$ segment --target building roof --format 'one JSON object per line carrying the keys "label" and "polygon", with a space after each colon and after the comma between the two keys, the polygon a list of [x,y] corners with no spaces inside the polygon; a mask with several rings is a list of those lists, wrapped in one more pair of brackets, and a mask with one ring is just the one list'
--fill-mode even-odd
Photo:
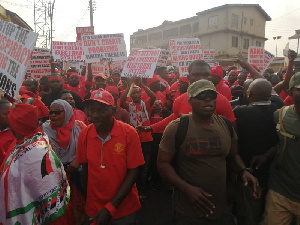
{"label": "building roof", "polygon": [[[16,19],[17,21],[18,22],[23,24],[26,29],[33,31],[33,29],[17,14],[9,10],[5,9],[8,16],[9,15],[12,19]],[[15,20],[14,22],[16,22]],[[18,25],[20,25],[19,23]]]}
{"label": "building roof", "polygon": [[196,13],[196,15],[200,15],[206,13],[216,10],[228,7],[255,7],[261,12],[264,17],[265,17],[266,21],[271,21],[271,17],[265,12],[259,4],[224,4],[224,5],[216,7]]}

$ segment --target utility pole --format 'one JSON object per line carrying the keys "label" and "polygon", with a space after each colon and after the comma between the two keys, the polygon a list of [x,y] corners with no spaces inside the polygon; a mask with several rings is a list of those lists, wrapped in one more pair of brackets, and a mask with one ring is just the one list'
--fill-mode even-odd
{"label": "utility pole", "polygon": [[90,14],[90,26],[93,26],[93,4],[92,0],[89,0],[89,4]]}
{"label": "utility pole", "polygon": [[55,0],[54,0],[52,4],[50,3],[52,2],[48,2],[48,15],[50,18],[50,41],[49,39],[50,43],[50,52],[52,52],[52,48],[53,32],[53,12],[54,8]]}

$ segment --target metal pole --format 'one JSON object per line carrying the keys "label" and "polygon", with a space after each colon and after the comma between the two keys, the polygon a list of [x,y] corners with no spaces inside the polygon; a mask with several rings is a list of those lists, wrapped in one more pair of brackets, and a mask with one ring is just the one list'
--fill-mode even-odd
{"label": "metal pole", "polygon": [[92,0],[89,0],[90,15],[90,25],[93,26],[93,7]]}

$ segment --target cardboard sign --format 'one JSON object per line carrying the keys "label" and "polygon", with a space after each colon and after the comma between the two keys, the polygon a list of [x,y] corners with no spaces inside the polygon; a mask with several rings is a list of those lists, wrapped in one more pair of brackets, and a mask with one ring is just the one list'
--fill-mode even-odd
{"label": "cardboard sign", "polygon": [[53,41],[52,44],[52,55],[55,61],[84,61],[85,58],[84,53],[82,47],[82,42],[65,42]]}
{"label": "cardboard sign", "polygon": [[167,61],[170,54],[171,53],[167,50],[163,49],[161,49],[161,51],[157,64],[157,66],[165,66],[167,65]]}
{"label": "cardboard sign", "polygon": [[117,62],[113,62],[110,64],[110,68],[113,70],[119,70],[119,71],[123,70],[124,64],[125,66],[126,61],[115,61]]}
{"label": "cardboard sign", "polygon": [[107,62],[127,60],[127,52],[124,37],[125,36],[121,33],[117,34],[110,34],[88,35],[84,35],[82,36],[83,48],[87,63],[98,62]]}
{"label": "cardboard sign", "polygon": [[92,26],[88,26],[90,27],[76,27],[77,39],[75,40],[79,41],[82,40],[82,35],[94,35],[94,27]]}
{"label": "cardboard sign", "polygon": [[42,48],[34,47],[33,51],[35,52],[46,53],[50,53],[50,49]]}
{"label": "cardboard sign", "polygon": [[99,62],[95,63],[92,63],[91,68],[92,68],[92,72],[94,77],[100,73],[106,74],[106,67],[105,62]]}
{"label": "cardboard sign", "polygon": [[32,31],[26,30],[12,23],[7,22],[0,20],[0,89],[4,91],[6,94],[15,99],[18,99],[18,93],[24,79],[34,46],[35,46],[38,35]]}
{"label": "cardboard sign", "polygon": [[203,52],[203,60],[207,63],[208,63],[211,68],[213,68],[215,65],[215,50],[213,49],[204,49]]}
{"label": "cardboard sign", "polygon": [[251,64],[255,64],[261,72],[262,74],[265,70],[271,63],[275,57],[276,56],[266,50],[262,47],[261,47],[252,46],[248,48],[248,62]]}
{"label": "cardboard sign", "polygon": [[46,76],[51,74],[51,68],[50,61],[51,57],[50,52],[46,53],[36,52],[34,51],[31,58],[29,66],[30,73],[32,78],[39,80],[42,76]]}
{"label": "cardboard sign", "polygon": [[203,59],[203,54],[201,44],[199,39],[197,38],[185,38],[181,39],[175,39],[170,41],[170,44],[172,44],[173,51],[176,51],[180,75],[182,77],[184,77],[188,75],[188,68],[191,63],[192,62],[196,60]]}
{"label": "cardboard sign", "polygon": [[178,61],[177,56],[175,43],[175,39],[171,39],[169,42],[170,51],[171,55],[171,59],[170,60],[173,66],[179,67],[178,66]]}
{"label": "cardboard sign", "polygon": [[134,51],[130,52],[130,54],[124,66],[121,76],[124,77],[133,77],[152,78],[153,74],[156,67],[157,63],[161,50],[159,49],[142,49],[144,50]]}
{"label": "cardboard sign", "polygon": [[251,64],[255,64],[261,72],[262,71],[264,70],[264,49],[265,48],[261,47],[252,46],[248,48],[248,62]]}
{"label": "cardboard sign", "polygon": [[276,56],[266,50],[264,50],[264,70],[262,72],[267,69],[274,59],[275,57]]}

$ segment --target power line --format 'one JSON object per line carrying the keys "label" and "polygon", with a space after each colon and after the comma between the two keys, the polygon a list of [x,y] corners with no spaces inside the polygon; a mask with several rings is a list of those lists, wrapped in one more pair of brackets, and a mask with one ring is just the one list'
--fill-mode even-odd
{"label": "power line", "polygon": [[32,5],[28,5],[16,3],[11,2],[3,0],[0,1],[1,2],[15,6],[21,7],[24,8],[33,8],[33,6]]}

